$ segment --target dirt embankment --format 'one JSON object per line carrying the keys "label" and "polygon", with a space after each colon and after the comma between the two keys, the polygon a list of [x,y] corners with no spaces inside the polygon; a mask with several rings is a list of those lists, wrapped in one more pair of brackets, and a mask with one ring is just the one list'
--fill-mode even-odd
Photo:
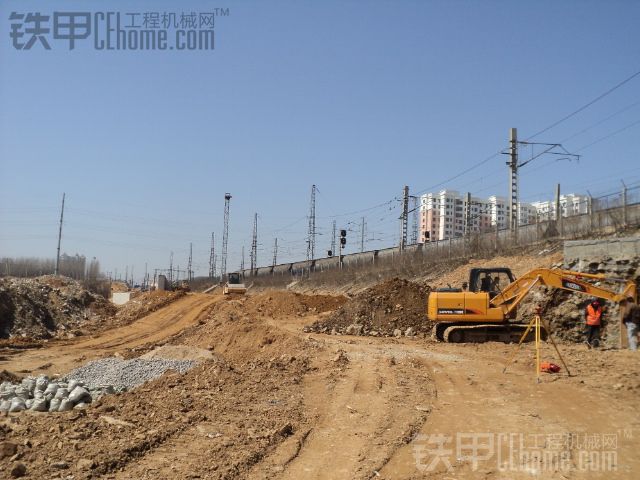
{"label": "dirt embankment", "polygon": [[145,292],[133,298],[128,302],[118,308],[116,313],[112,319],[104,326],[107,328],[117,327],[126,325],[168,305],[187,294],[184,290],[172,291],[157,291]]}

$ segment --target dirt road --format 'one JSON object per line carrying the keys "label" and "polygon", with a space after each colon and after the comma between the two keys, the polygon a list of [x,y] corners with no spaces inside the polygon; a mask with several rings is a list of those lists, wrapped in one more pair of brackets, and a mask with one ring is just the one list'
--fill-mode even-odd
{"label": "dirt road", "polygon": [[89,338],[77,338],[70,341],[56,341],[46,348],[30,350],[11,355],[4,354],[0,362],[0,368],[21,373],[39,373],[48,374],[63,373],[83,362],[160,341],[178,333],[197,322],[198,318],[205,309],[221,298],[202,294],[190,294],[169,305],[127,326],[106,331]]}

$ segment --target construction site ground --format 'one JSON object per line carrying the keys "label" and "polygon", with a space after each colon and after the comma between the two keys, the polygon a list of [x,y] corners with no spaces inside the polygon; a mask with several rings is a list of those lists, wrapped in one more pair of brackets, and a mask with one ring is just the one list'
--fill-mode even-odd
{"label": "construction site ground", "polygon": [[[579,479],[635,479],[640,471],[640,357],[637,352],[588,349],[585,345],[561,343],[560,347],[571,373],[545,374],[536,382],[532,344],[524,345],[505,374],[502,368],[517,346],[501,344],[441,344],[422,336],[397,338],[303,333],[303,328],[330,315],[347,300],[343,297],[296,294],[284,291],[269,291],[241,296],[189,294],[128,325],[69,340],[54,340],[36,349],[2,350],[0,369],[19,376],[64,373],[94,358],[116,355],[130,358],[164,345],[180,345],[183,358],[207,348],[214,355],[182,376],[172,371],[125,394],[105,396],[85,410],[51,414],[26,412],[0,417],[0,478],[9,478],[17,462],[26,466],[25,478],[202,479],[518,479],[522,478]],[[564,464],[555,466],[518,456],[541,451],[568,454]],[[550,345],[542,346],[543,358],[561,364]],[[475,440],[476,457],[470,455]]]}

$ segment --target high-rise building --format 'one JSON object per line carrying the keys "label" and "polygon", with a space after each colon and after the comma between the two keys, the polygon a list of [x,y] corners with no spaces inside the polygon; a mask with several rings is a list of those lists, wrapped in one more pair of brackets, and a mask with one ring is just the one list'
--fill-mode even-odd
{"label": "high-rise building", "polygon": [[[451,190],[443,190],[437,193],[429,193],[421,196],[420,209],[420,242],[438,240],[463,236],[465,232],[465,224],[466,220],[465,211],[467,207],[466,196],[462,196],[459,192]],[[469,222],[472,231],[485,231],[491,227],[490,207],[488,201],[472,196],[469,208],[470,217]]]}

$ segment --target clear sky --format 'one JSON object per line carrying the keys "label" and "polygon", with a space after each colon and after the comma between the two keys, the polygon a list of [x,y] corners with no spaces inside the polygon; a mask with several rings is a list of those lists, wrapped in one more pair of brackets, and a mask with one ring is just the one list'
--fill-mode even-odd
{"label": "clear sky", "polygon": [[[225,192],[232,192],[228,270],[238,268],[242,246],[250,249],[253,212],[259,213],[259,265],[270,264],[274,237],[280,242],[279,260],[304,259],[310,186],[317,184],[317,252],[327,253],[332,220],[351,229],[347,252],[359,250],[359,218],[366,216],[368,250],[397,243],[398,198],[405,183],[414,192],[451,188],[481,196],[508,194],[506,157],[500,155],[452,181],[445,181],[507,146],[509,127],[517,127],[523,139],[566,116],[640,69],[640,2],[630,1],[227,1],[48,1],[2,0],[0,14],[0,256],[54,257],[61,192],[67,193],[62,251],[98,257],[105,272],[133,266],[138,279],[145,268],[167,268],[171,250],[176,264],[186,266],[189,242],[193,242],[196,274],[207,274],[211,231],[215,231],[219,253]],[[639,182],[640,75],[580,113],[534,139],[543,142],[560,142],[583,155],[579,163],[540,158],[522,169],[521,186],[524,201],[551,198],[557,181],[565,192],[601,194],[619,189],[621,178],[631,184]],[[212,11],[214,7],[229,8],[230,16],[216,17],[214,51],[95,51],[91,37],[70,51],[67,43],[57,39],[48,52],[38,43],[28,51],[12,47],[10,12],[111,11],[124,13]],[[587,145],[628,126],[625,130],[593,145]]]}

